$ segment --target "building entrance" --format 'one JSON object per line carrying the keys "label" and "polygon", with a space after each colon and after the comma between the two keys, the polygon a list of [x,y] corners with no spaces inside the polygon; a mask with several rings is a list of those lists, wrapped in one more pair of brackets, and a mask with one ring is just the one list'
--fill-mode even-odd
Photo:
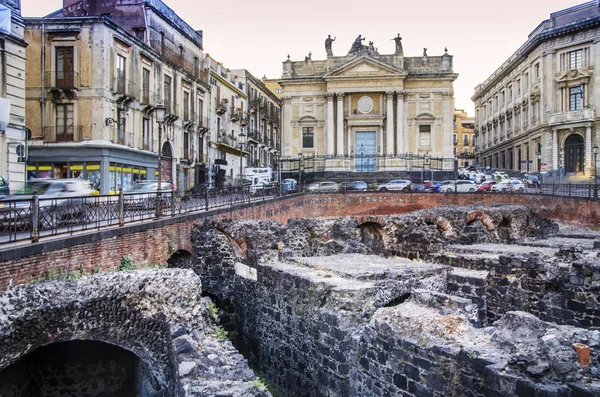
{"label": "building entrance", "polygon": [[575,134],[568,137],[565,142],[564,152],[565,158],[565,172],[584,172],[585,151],[584,140],[580,135]]}
{"label": "building entrance", "polygon": [[360,132],[356,132],[355,140],[356,144],[355,157],[355,166],[356,172],[372,172],[376,171],[376,133],[373,131],[362,131]]}

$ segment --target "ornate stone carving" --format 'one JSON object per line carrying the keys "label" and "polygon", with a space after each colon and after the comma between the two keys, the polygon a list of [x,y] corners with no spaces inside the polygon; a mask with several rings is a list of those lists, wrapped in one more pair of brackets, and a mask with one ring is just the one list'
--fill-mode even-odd
{"label": "ornate stone carving", "polygon": [[361,113],[366,114],[370,113],[373,109],[374,103],[371,97],[367,96],[364,96],[359,99],[358,104],[358,109]]}

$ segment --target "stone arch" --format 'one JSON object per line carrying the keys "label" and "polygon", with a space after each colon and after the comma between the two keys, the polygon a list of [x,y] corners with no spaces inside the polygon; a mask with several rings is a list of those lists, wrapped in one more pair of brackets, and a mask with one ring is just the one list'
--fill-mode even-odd
{"label": "stone arch", "polygon": [[573,133],[565,137],[563,145],[564,153],[564,166],[566,172],[583,172],[585,165],[585,142],[583,136],[578,133]]}
{"label": "stone arch", "polygon": [[40,347],[0,372],[0,395],[23,396],[43,395],[50,396],[76,395],[82,397],[102,395],[155,396],[163,395],[161,388],[150,374],[148,366],[133,353],[115,345],[97,341],[72,340],[68,342],[51,343]]}
{"label": "stone arch", "polygon": [[156,381],[159,396],[181,396],[180,383],[177,377],[178,362],[173,347],[171,329],[174,324],[188,324],[189,320],[184,319],[184,314],[193,312],[201,300],[201,287],[198,279],[191,271],[171,270],[105,274],[76,281],[59,281],[9,288],[0,294],[0,303],[3,307],[6,315],[0,318],[0,372],[39,348],[56,343],[69,342],[76,340],[104,342],[131,352],[141,360],[148,369],[149,376]]}
{"label": "stone arch", "polygon": [[389,241],[389,236],[381,223],[369,221],[367,221],[357,225],[360,231],[361,242],[372,250],[374,254],[380,255],[388,253]]}
{"label": "stone arch", "polygon": [[167,263],[168,268],[178,268],[187,269],[191,268],[192,259],[192,255],[188,250],[180,249],[175,252],[168,258]]}

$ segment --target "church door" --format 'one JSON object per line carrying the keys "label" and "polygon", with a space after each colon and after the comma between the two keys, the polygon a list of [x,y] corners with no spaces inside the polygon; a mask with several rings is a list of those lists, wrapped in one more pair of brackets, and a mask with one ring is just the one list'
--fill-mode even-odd
{"label": "church door", "polygon": [[356,172],[372,172],[376,171],[376,133],[373,131],[369,131],[365,132],[356,132],[355,166]]}

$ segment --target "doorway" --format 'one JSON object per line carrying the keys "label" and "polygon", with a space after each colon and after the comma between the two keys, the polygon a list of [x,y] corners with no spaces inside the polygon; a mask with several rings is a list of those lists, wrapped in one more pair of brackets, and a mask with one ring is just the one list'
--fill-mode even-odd
{"label": "doorway", "polygon": [[355,139],[356,144],[355,159],[355,166],[356,172],[372,172],[376,171],[376,131],[362,131],[360,132],[356,132]]}
{"label": "doorway", "polygon": [[564,148],[565,171],[578,173],[584,171],[585,151],[584,140],[580,135],[574,134],[568,137],[565,141]]}

